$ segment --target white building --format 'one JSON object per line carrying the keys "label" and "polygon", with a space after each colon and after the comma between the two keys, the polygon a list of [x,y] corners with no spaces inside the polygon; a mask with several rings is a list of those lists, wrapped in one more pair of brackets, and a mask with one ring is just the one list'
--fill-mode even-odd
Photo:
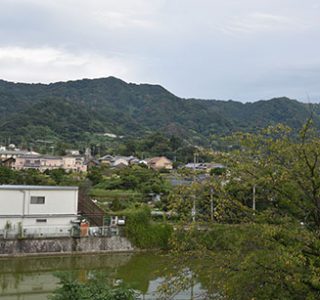
{"label": "white building", "polygon": [[13,168],[17,170],[28,169],[36,169],[42,172],[47,171],[45,170],[63,169],[67,171],[83,172],[87,172],[87,166],[85,162],[85,158],[81,156],[66,156],[62,157],[45,155],[41,156],[29,155],[16,156]]}
{"label": "white building", "polygon": [[3,185],[0,185],[0,232],[11,235],[19,234],[23,236],[33,235],[44,236],[61,236],[70,235],[70,231],[74,223],[77,219],[78,203],[78,187],[46,186]]}

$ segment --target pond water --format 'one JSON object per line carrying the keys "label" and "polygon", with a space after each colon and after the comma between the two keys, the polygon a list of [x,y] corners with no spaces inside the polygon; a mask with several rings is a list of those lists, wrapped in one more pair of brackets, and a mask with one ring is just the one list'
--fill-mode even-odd
{"label": "pond water", "polygon": [[[56,276],[57,272],[73,272],[80,281],[84,281],[99,272],[104,276],[109,283],[124,282],[128,285],[141,293],[141,299],[159,299],[158,287],[163,283],[164,279],[169,276],[175,276],[175,272],[179,269],[178,263],[172,256],[161,253],[151,253],[133,253],[67,256],[57,257],[39,257],[0,259],[0,300],[45,300],[57,288],[59,280]],[[168,299],[184,300],[191,299],[205,299],[205,284],[201,283],[201,279],[189,269],[185,270],[189,277],[191,282],[185,288],[185,290],[176,290],[176,294]]]}

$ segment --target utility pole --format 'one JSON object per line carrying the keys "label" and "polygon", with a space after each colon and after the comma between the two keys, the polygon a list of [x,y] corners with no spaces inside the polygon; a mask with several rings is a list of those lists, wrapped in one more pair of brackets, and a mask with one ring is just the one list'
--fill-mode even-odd
{"label": "utility pole", "polygon": [[[196,218],[196,197],[194,193],[193,194],[192,196],[193,200],[193,206],[191,212],[193,222],[195,222]],[[196,157],[194,153],[194,159],[193,174],[193,183],[195,183],[195,171]]]}
{"label": "utility pole", "polygon": [[192,219],[194,223],[196,220],[196,196],[194,195],[192,196],[193,200],[193,205],[191,213],[192,215]]}
{"label": "utility pole", "polygon": [[255,214],[256,206],[256,185],[253,185],[253,199],[252,208],[254,212],[252,213]]}
{"label": "utility pole", "polygon": [[212,223],[213,221],[213,209],[214,211],[213,204],[213,194],[214,190],[211,186],[210,193],[210,206],[211,218]]}
{"label": "utility pole", "polygon": [[193,273],[191,270],[191,281],[190,296],[190,300],[194,300],[194,282]]}

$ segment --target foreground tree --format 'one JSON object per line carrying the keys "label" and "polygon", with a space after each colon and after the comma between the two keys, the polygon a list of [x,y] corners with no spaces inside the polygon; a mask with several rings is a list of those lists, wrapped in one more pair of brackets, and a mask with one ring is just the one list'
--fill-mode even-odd
{"label": "foreground tree", "polygon": [[228,156],[229,165],[232,171],[232,176],[227,188],[231,194],[238,198],[242,203],[252,205],[252,199],[254,199],[253,191],[256,191],[257,208],[261,210],[266,209],[272,209],[281,215],[289,215],[297,219],[308,226],[313,230],[319,232],[320,228],[320,144],[319,133],[313,128],[311,120],[308,120],[297,136],[292,133],[290,129],[282,125],[274,127],[270,127],[258,134],[242,134],[237,136],[242,146],[241,150],[235,151]]}
{"label": "foreground tree", "polygon": [[[215,287],[205,299],[320,299],[320,244],[319,240],[320,228],[320,145],[319,132],[313,128],[312,121],[308,120],[298,134],[294,134],[288,127],[281,125],[270,127],[256,134],[238,134],[232,138],[237,138],[240,148],[224,154],[221,158],[229,171],[218,180],[213,178],[201,188],[185,188],[177,192],[177,197],[171,196],[172,206],[182,213],[190,211],[190,201],[186,201],[194,192],[201,203],[206,196],[206,186],[214,186],[214,220],[217,224],[207,223],[207,227],[200,230],[197,223],[187,231],[185,225],[175,231],[172,240],[172,246],[181,265],[180,273],[184,274],[187,261],[199,259],[198,267],[188,270],[189,274],[197,274],[210,287]],[[187,281],[187,275],[168,278],[161,291],[164,299],[168,299],[176,287],[183,288]]]}
{"label": "foreground tree", "polygon": [[137,294],[134,290],[127,288],[123,286],[118,286],[114,287],[109,284],[101,274],[95,274],[96,276],[84,282],[81,282],[75,278],[74,274],[70,273],[61,273],[57,275],[60,280],[60,286],[49,299],[52,300],[134,300],[139,299]]}

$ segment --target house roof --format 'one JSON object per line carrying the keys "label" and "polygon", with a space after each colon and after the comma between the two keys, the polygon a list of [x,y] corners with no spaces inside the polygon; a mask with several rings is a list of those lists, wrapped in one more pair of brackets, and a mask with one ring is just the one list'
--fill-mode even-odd
{"label": "house roof", "polygon": [[114,159],[114,161],[119,160],[124,160],[128,162],[130,162],[132,160],[137,159],[136,157],[132,156],[115,156]]}
{"label": "house roof", "polygon": [[74,186],[44,186],[26,185],[0,185],[0,190],[78,190],[78,187]]}
{"label": "house roof", "polygon": [[25,155],[20,155],[19,158],[26,159],[48,159],[57,160],[61,160],[61,157],[48,155],[37,155],[31,154],[27,154]]}
{"label": "house roof", "polygon": [[99,158],[99,160],[109,160],[110,161],[114,159],[114,157],[113,156],[108,154],[109,155],[106,155],[102,157]]}
{"label": "house roof", "polygon": [[146,159],[145,161],[147,161],[147,163],[156,163],[161,160],[165,160],[169,163],[171,163],[171,160],[170,160],[164,156],[160,156],[162,157],[155,157]]}
{"label": "house roof", "polygon": [[41,154],[38,153],[33,151],[25,151],[21,150],[17,151],[13,150],[0,150],[0,154],[5,155],[19,155],[17,156],[26,155],[32,155],[36,156]]}

